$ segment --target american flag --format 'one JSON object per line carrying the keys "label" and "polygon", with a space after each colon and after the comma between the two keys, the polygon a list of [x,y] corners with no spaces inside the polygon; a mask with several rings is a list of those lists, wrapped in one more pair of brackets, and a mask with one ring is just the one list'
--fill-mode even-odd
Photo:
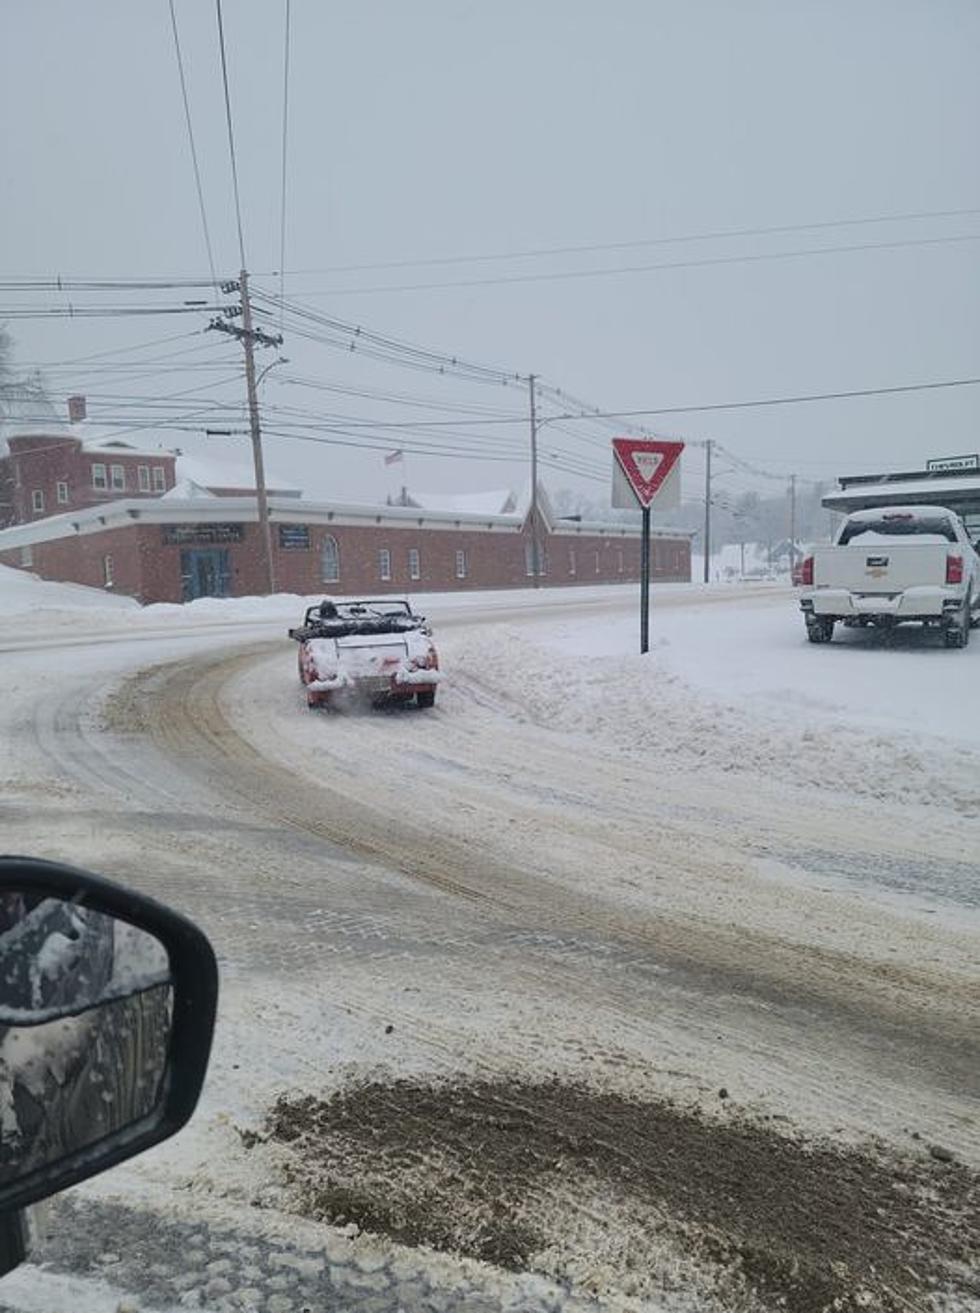
{"label": "american flag", "polygon": [[403,461],[403,451],[399,449],[388,453],[387,452],[384,458],[384,462],[386,466]]}

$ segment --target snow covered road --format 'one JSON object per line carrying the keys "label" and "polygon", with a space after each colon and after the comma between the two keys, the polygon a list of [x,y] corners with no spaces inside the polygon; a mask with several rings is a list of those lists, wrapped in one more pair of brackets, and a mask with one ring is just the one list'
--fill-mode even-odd
{"label": "snow covered road", "polygon": [[[980,1167],[978,1012],[980,735],[976,695],[980,645],[961,653],[854,642],[808,648],[789,590],[658,590],[650,657],[636,656],[633,590],[430,600],[448,678],[434,713],[309,714],[301,701],[283,601],[76,617],[74,624],[1,630],[4,847],[75,861],[145,888],[191,913],[211,934],[222,962],[223,994],[215,1058],[201,1112],[180,1138],[73,1194],[77,1210],[103,1196],[214,1226],[269,1225],[278,1245],[299,1197],[283,1174],[290,1158],[272,1143],[247,1148],[236,1128],[257,1129],[279,1093],[327,1095],[356,1079],[446,1076],[580,1082],[611,1097],[670,1098],[720,1125],[743,1113],[849,1144],[875,1137],[906,1152],[933,1143]],[[690,1275],[673,1239],[632,1226],[582,1231],[582,1190],[551,1181],[537,1199],[535,1221],[547,1242],[538,1269],[614,1304],[631,1294],[681,1309]],[[639,1249],[641,1274],[624,1275],[623,1230]]]}

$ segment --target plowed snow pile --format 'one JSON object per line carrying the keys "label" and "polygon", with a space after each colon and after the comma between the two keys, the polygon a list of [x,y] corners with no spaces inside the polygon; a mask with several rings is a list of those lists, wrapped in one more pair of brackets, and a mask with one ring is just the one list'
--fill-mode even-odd
{"label": "plowed snow pile", "polygon": [[965,652],[949,652],[917,629],[899,633],[887,646],[866,633],[849,634],[830,647],[810,648],[788,598],[735,606],[655,610],[652,650],[645,656],[636,655],[635,618],[615,616],[601,621],[521,625],[484,643],[473,637],[450,647],[447,668],[479,687],[504,693],[515,718],[588,735],[590,743],[634,760],[763,776],[810,788],[902,803],[923,803],[949,808],[967,817],[980,816],[980,699],[974,695],[980,675],[980,639]]}

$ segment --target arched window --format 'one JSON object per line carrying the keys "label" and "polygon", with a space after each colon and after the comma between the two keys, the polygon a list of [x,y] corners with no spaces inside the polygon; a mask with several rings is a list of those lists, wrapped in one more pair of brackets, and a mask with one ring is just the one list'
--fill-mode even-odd
{"label": "arched window", "polygon": [[321,552],[321,581],[325,583],[331,583],[339,581],[340,575],[340,558],[337,540],[329,534],[323,541]]}

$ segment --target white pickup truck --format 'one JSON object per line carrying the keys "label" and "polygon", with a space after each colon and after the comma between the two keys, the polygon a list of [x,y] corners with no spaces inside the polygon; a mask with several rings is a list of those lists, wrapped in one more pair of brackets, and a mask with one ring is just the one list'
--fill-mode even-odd
{"label": "white pickup truck", "polygon": [[810,642],[829,643],[838,622],[851,627],[892,628],[901,623],[915,622],[942,630],[946,647],[966,647],[971,628],[980,624],[980,560],[960,518],[947,508],[928,506],[895,506],[854,512],[844,521],[832,546],[816,548],[804,561],[800,573],[801,605]]}

